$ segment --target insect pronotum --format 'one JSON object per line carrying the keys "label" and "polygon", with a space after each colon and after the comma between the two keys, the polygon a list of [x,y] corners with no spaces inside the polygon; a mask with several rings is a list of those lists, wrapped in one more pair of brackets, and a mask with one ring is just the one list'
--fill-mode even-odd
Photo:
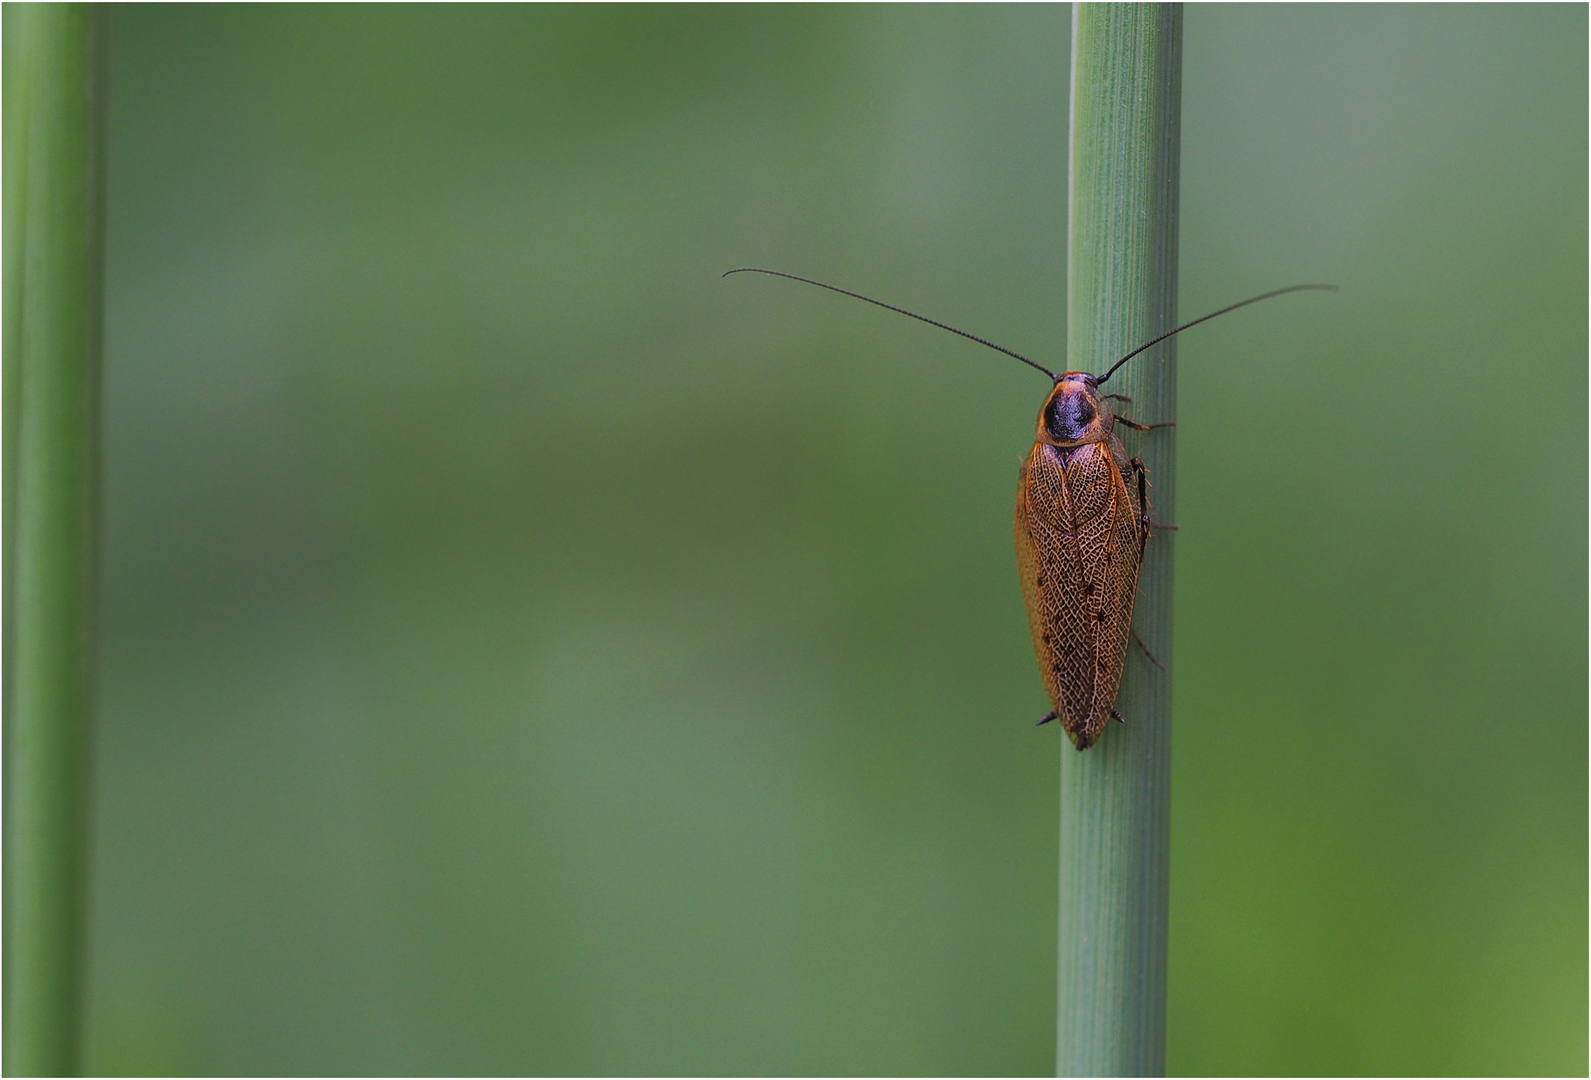
{"label": "insect pronotum", "polygon": [[1015,543],[1018,569],[1040,674],[1053,709],[1037,722],[1058,720],[1079,751],[1097,741],[1112,718],[1125,722],[1114,707],[1133,634],[1133,615],[1141,560],[1155,524],[1149,518],[1147,469],[1139,458],[1129,458],[1114,430],[1116,423],[1144,432],[1168,424],[1143,424],[1114,414],[1109,401],[1127,399],[1098,390],[1125,362],[1181,331],[1250,304],[1288,293],[1309,290],[1335,291],[1335,285],[1299,284],[1246,299],[1166,331],[1121,357],[1101,375],[1079,372],[1055,373],[1023,355],[946,324],[851,291],[793,274],[747,267],[725,273],[755,272],[810,284],[879,306],[969,339],[1014,358],[1051,377],[1053,385],[1038,415],[1034,445],[1022,464],[1015,513]]}

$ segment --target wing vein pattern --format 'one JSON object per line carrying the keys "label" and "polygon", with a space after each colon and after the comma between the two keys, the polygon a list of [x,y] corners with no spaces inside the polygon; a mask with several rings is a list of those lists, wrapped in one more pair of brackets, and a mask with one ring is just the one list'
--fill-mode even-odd
{"label": "wing vein pattern", "polygon": [[1119,440],[1111,433],[1105,440],[1064,448],[1037,442],[1024,464],[1018,493],[1015,527],[1019,572],[1030,618],[1030,626],[1044,684],[1061,722],[1081,749],[1095,741],[1109,721],[1129,645],[1138,574],[1145,537],[1135,473]]}

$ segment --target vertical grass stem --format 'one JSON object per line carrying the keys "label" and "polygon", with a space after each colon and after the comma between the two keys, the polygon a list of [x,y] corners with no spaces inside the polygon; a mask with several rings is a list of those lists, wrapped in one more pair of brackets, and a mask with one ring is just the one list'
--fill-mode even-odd
{"label": "vertical grass stem", "polygon": [[5,438],[5,593],[4,1070],[7,1075],[64,1075],[77,1071],[83,955],[88,731],[97,497],[101,287],[101,75],[97,9],[83,4],[5,5]]}
{"label": "vertical grass stem", "polygon": [[[1128,724],[1115,726],[1092,748],[1080,754],[1062,739],[1057,1074],[1063,1076],[1159,1075],[1164,1073],[1169,832],[1173,533],[1157,530],[1147,546],[1135,616],[1135,631],[1168,670],[1158,670],[1136,646],[1130,651],[1118,706]],[[1077,3],[1073,9],[1071,92],[1068,292],[1068,369],[1100,372],[1130,350],[1176,324],[1176,307],[1182,13],[1177,4]],[[1134,399],[1126,414],[1154,424],[1176,419],[1175,338],[1130,361],[1108,387]],[[1152,515],[1158,522],[1175,522],[1175,427],[1139,434],[1123,431],[1124,441],[1150,468]]]}

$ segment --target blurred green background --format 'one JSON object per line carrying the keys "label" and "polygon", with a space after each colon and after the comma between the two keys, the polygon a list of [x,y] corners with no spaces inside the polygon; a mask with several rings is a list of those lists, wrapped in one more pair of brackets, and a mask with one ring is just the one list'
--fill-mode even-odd
{"label": "blurred green background", "polygon": [[[788,282],[718,274],[747,263],[810,274],[919,310],[1055,364],[1064,356],[1067,7],[116,7],[112,8],[102,676],[96,771],[89,1067],[107,1073],[1050,1073],[1053,1059],[1058,731],[1047,727],[1014,567],[1010,519],[1018,466],[1047,383],[1015,361],[871,307]],[[1204,326],[1182,339],[1169,1069],[1176,1073],[1584,1073],[1587,1068],[1587,10],[1581,6],[1243,6],[1186,10],[1181,305],[1185,318],[1293,281],[1334,280],[1340,295],[1289,297]]]}

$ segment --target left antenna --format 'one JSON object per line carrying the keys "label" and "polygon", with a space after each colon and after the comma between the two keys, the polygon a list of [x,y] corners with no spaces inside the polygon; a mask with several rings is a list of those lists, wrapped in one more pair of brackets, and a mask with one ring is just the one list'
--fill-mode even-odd
{"label": "left antenna", "polygon": [[812,285],[864,301],[961,336],[1019,360],[1049,376],[1054,381],[1058,377],[1047,368],[1016,352],[969,333],[935,320],[861,294],[811,279],[778,271],[758,268],[738,268],[726,272],[723,277],[739,273],[751,272],[784,278]]}

